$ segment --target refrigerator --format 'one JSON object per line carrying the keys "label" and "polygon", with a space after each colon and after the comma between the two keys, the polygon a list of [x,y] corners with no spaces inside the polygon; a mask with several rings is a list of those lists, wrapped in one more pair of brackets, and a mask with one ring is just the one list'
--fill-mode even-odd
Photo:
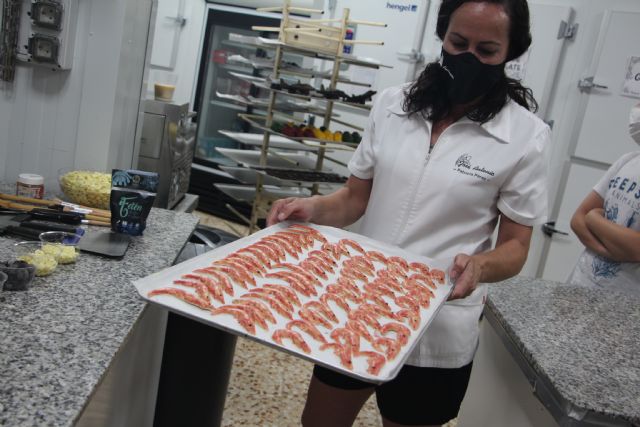
{"label": "refrigerator", "polygon": [[[227,203],[246,217],[250,214],[250,204],[232,199],[214,187],[215,183],[240,184],[222,169],[236,164],[217,152],[216,148],[251,148],[223,135],[219,131],[244,132],[251,131],[248,124],[238,117],[239,113],[261,114],[260,109],[237,101],[242,98],[268,98],[268,92],[251,85],[250,76],[259,79],[271,75],[271,70],[265,65],[275,52],[245,43],[243,37],[259,37],[277,38],[277,33],[252,31],[251,26],[276,27],[280,25],[280,14],[258,12],[255,8],[209,3],[202,37],[197,80],[194,91],[194,108],[197,113],[197,138],[189,192],[200,196],[199,209],[229,220],[238,221],[238,217],[227,208]],[[360,57],[374,58],[385,64],[393,65],[393,69],[386,68],[374,73],[356,67],[352,69],[353,77],[358,80],[367,79],[376,90],[411,80],[415,71],[415,64],[421,60],[410,55],[420,50],[426,17],[429,9],[430,0],[417,0],[415,9],[402,13],[383,2],[372,3],[355,0],[337,0],[331,9],[331,2],[315,2],[306,6],[325,6],[325,18],[341,17],[343,8],[348,7],[358,19],[387,22],[390,28],[381,29],[376,27],[356,26],[352,29],[356,37],[372,40],[385,40],[384,46],[358,45],[352,53]],[[283,59],[287,62],[302,67],[313,67],[317,70],[327,70],[330,64],[322,64],[292,55]],[[339,113],[343,119],[362,127],[366,124],[367,116],[348,109]],[[359,87],[338,87],[351,93],[357,94],[369,88]]]}

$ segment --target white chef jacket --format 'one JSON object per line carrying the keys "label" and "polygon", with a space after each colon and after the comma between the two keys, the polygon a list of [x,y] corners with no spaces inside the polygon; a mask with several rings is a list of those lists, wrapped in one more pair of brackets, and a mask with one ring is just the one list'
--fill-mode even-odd
{"label": "white chef jacket", "polygon": [[[464,118],[453,124],[443,132],[430,153],[429,148],[432,123],[419,115],[410,116],[402,109],[405,85],[387,89],[377,96],[362,140],[348,165],[351,174],[361,179],[373,179],[371,195],[359,229],[359,233],[433,259],[451,259],[459,253],[473,254],[489,250],[492,245],[491,239],[500,212],[517,223],[530,226],[545,222],[547,207],[547,162],[544,152],[550,138],[550,128],[526,109],[511,101],[491,120],[483,124]],[[479,285],[471,295],[463,299],[446,302],[407,361],[409,365],[448,368],[461,367],[471,362],[478,344],[479,328],[478,322],[486,298],[486,285]]]}
{"label": "white chef jacket", "polygon": [[[603,206],[606,218],[614,223],[640,232],[640,151],[635,151],[624,155],[614,163],[596,185],[593,190],[603,198]],[[617,262],[601,257],[589,249],[585,249],[579,259],[573,271],[568,280],[569,283],[604,289],[614,289],[625,292],[640,293],[640,263],[629,262],[625,263]]]}

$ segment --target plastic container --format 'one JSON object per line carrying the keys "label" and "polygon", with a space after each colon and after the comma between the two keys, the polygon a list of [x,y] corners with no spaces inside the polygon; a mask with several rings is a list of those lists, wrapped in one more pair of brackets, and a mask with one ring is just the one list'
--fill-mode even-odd
{"label": "plastic container", "polygon": [[23,291],[28,290],[35,276],[36,269],[34,266],[23,261],[15,261],[10,263],[0,263],[0,273],[6,275],[6,280],[1,288],[5,291]]}
{"label": "plastic container", "polygon": [[58,171],[59,179],[59,184],[67,200],[76,204],[90,207],[108,210],[109,206],[111,187],[111,174],[95,171],[77,170],[61,169]]}
{"label": "plastic container", "polygon": [[54,272],[58,264],[54,256],[46,253],[42,250],[42,243],[30,241],[28,242],[19,242],[14,245],[14,251],[16,260],[25,262],[34,266],[36,270],[35,275],[40,277],[49,275]]}
{"label": "plastic container", "polygon": [[52,231],[53,232],[45,232],[40,234],[39,237],[42,244],[42,251],[54,257],[58,264],[62,265],[75,263],[79,255],[79,251],[76,247],[79,241],[79,236],[72,233]]}
{"label": "plastic container", "polygon": [[27,173],[19,174],[18,179],[16,183],[16,195],[26,197],[33,198],[42,199],[44,194],[44,179],[41,175]]}
{"label": "plastic container", "polygon": [[177,74],[171,73],[158,73],[156,79],[154,83],[154,96],[155,100],[167,102],[172,102],[177,83]]}

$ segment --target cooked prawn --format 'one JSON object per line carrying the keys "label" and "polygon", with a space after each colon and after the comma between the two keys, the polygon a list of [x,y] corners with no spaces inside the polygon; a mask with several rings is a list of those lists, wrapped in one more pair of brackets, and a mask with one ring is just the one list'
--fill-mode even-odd
{"label": "cooked prawn", "polygon": [[293,344],[304,352],[308,354],[312,351],[309,346],[301,335],[297,332],[286,329],[277,329],[272,335],[272,340],[280,345],[284,345],[283,342],[284,339],[289,339]]}

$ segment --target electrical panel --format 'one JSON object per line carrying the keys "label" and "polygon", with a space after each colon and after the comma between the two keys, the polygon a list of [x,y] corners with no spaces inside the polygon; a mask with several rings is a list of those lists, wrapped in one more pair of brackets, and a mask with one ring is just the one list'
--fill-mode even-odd
{"label": "electrical panel", "polygon": [[16,56],[18,60],[35,65],[48,67],[53,70],[67,70],[71,68],[73,62],[78,10],[78,0],[26,0],[23,5]]}

